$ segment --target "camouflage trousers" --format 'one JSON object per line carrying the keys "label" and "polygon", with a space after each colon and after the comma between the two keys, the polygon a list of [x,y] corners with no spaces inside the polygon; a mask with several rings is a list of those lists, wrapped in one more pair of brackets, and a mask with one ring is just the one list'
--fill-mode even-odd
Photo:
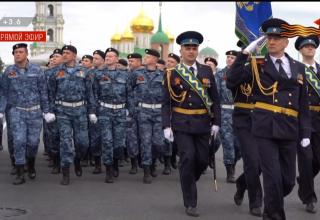
{"label": "camouflage trousers", "polygon": [[112,165],[114,159],[121,159],[123,155],[124,150],[126,141],[126,108],[120,109],[110,109],[103,107],[99,107],[98,121],[101,134],[102,154],[102,160],[105,165]]}
{"label": "camouflage trousers", "polygon": [[134,158],[138,156],[139,152],[139,148],[138,131],[138,127],[137,120],[134,118],[130,118],[132,117],[128,118],[126,123],[127,125],[127,129],[126,133],[127,133],[126,143],[128,155],[130,158]]}
{"label": "camouflage trousers", "polygon": [[89,151],[91,155],[95,157],[99,157],[102,155],[102,151],[100,135],[100,130],[99,125],[98,123],[94,124],[90,122],[89,123]]}
{"label": "camouflage trousers", "polygon": [[59,106],[57,109],[57,120],[60,138],[60,152],[61,166],[63,167],[68,166],[73,163],[75,157],[81,159],[84,157],[87,152],[89,144],[88,131],[88,126],[86,106],[74,107],[68,107]]}
{"label": "camouflage trousers", "polygon": [[235,164],[237,160],[241,157],[240,154],[240,149],[238,141],[235,136],[233,130],[232,120],[232,116],[233,110],[231,109],[221,109],[221,127],[219,131],[222,145],[223,149],[223,156],[224,164],[226,165]]}
{"label": "camouflage trousers", "polygon": [[40,139],[40,135],[42,127],[42,113],[40,109],[33,111],[27,111],[11,107],[8,114],[10,123],[10,128],[13,139],[13,146],[15,162],[16,165],[21,165],[25,164],[26,157],[31,158],[36,157],[38,150],[39,143]]}
{"label": "camouflage trousers", "polygon": [[43,121],[43,140],[45,147],[46,152],[56,155],[59,154],[60,150],[60,144],[59,131],[57,121],[52,122],[50,123],[46,123],[44,119]]}
{"label": "camouflage trousers", "polygon": [[142,165],[152,165],[152,159],[154,159],[161,155],[165,144],[164,140],[164,136],[162,126],[162,122],[161,109],[154,109],[140,108],[138,114],[139,136],[141,143],[141,151]]}

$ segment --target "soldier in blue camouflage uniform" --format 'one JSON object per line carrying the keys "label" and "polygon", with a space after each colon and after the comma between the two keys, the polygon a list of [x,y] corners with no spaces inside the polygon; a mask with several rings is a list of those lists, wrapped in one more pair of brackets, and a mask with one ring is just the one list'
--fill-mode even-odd
{"label": "soldier in blue camouflage uniform", "polygon": [[[43,124],[43,136],[44,144],[47,145],[50,158],[53,162],[53,167],[51,173],[54,174],[58,174],[60,171],[60,154],[59,156],[60,148],[60,142],[58,126],[57,121],[52,122],[50,123],[46,123],[44,119]],[[56,73],[57,70],[62,63],[63,62],[62,55],[62,50],[57,48],[53,51],[51,64],[49,69],[45,70],[45,72],[44,73],[48,84],[51,76]],[[51,109],[54,109],[54,106],[51,106]],[[50,89],[50,87],[47,88]]]}
{"label": "soldier in blue camouflage uniform", "polygon": [[150,174],[154,177],[156,177],[155,162],[157,157],[164,145],[164,137],[162,131],[161,103],[162,101],[162,86],[163,72],[156,68],[156,63],[160,56],[159,52],[153,49],[145,49],[146,54],[144,60],[146,67],[145,71],[142,71],[134,75],[131,86],[134,90],[135,98],[129,100],[134,102],[133,114],[137,114],[137,117],[139,129],[139,135],[141,142],[141,152],[142,164],[144,168],[144,173],[143,182],[149,184],[152,182]]}
{"label": "soldier in blue camouflage uniform", "polygon": [[[137,114],[136,114],[131,113],[127,118],[127,134],[126,143],[128,155],[130,157],[131,163],[131,168],[129,172],[129,174],[136,174],[138,170],[138,162],[140,146],[140,142],[138,138],[138,133]],[[134,76],[140,73],[138,72],[142,72],[144,71],[144,67],[142,65],[142,57],[140,54],[136,53],[132,53],[127,56],[129,64],[129,72],[128,70],[129,83],[132,83],[132,79],[136,77]],[[136,94],[132,93],[134,94],[130,94],[131,100],[135,99]],[[132,89],[129,91],[134,92]]]}
{"label": "soldier in blue camouflage uniform", "polygon": [[108,48],[105,53],[105,62],[107,66],[104,70],[97,73],[94,79],[93,88],[97,103],[97,108],[98,122],[101,134],[102,152],[102,160],[106,167],[106,172],[105,183],[113,183],[113,177],[118,177],[119,171],[118,163],[122,156],[125,145],[126,131],[126,115],[128,111],[126,108],[127,105],[128,89],[127,73],[123,71],[116,69],[116,64],[118,61],[119,52],[113,48]]}
{"label": "soldier in blue camouflage uniform", "polygon": [[92,83],[86,69],[83,67],[76,65],[76,57],[77,51],[75,47],[71,45],[66,45],[62,48],[63,54],[64,64],[59,67],[54,75],[50,78],[49,83],[50,88],[49,91],[51,105],[54,105],[57,117],[60,139],[60,155],[63,178],[61,182],[62,185],[68,185],[70,180],[69,173],[70,166],[74,161],[75,169],[76,176],[82,176],[82,169],[80,165],[80,161],[86,153],[89,146],[87,112],[94,114],[94,98],[92,90]]}
{"label": "soldier in blue camouflage uniform", "polygon": [[6,68],[2,81],[2,90],[3,94],[1,98],[0,107],[0,118],[2,119],[7,106],[11,106],[8,110],[8,116],[7,120],[10,121],[11,130],[13,138],[13,143],[15,163],[17,170],[17,176],[13,183],[16,185],[25,183],[24,172],[24,166],[27,157],[28,167],[28,175],[30,179],[34,179],[36,176],[35,165],[35,159],[38,149],[42,124],[42,112],[44,112],[44,116],[47,122],[54,120],[55,118],[54,114],[49,113],[49,108],[47,86],[44,74],[39,66],[29,63],[27,57],[28,55],[27,44],[21,43],[13,46],[13,52],[15,64]]}
{"label": "soldier in blue camouflage uniform", "polygon": [[240,157],[239,146],[237,140],[234,135],[232,125],[233,102],[233,98],[232,93],[226,86],[226,73],[227,71],[233,63],[238,53],[237,51],[231,50],[226,52],[227,58],[226,63],[227,61],[227,66],[223,69],[221,71],[217,72],[215,76],[217,85],[217,89],[220,96],[221,108],[221,123],[220,136],[222,144],[223,150],[223,156],[225,167],[226,165],[227,176],[226,180],[231,183],[235,183],[235,176],[234,178],[235,170],[235,166],[236,162]]}
{"label": "soldier in blue camouflage uniform", "polygon": [[[102,172],[101,167],[101,157],[102,153],[101,140],[99,125],[100,124],[96,123],[89,122],[89,155],[93,157],[95,163],[95,167],[92,173],[95,174],[99,174]],[[93,69],[89,71],[90,77],[94,78],[95,76],[103,74],[105,67],[104,61],[105,59],[105,54],[103,51],[99,50],[95,50],[93,53],[93,61],[94,69]]]}
{"label": "soldier in blue camouflage uniform", "polygon": [[[4,150],[3,149],[2,142],[3,126],[3,118],[1,118],[0,121],[0,151]],[[0,72],[0,84],[1,86],[2,76],[3,74],[1,70]],[[2,94],[1,88],[0,86],[0,98]]]}

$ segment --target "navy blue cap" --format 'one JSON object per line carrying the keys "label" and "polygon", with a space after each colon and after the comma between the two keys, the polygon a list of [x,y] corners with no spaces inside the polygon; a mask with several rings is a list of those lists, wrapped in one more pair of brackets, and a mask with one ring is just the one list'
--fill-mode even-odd
{"label": "navy blue cap", "polygon": [[72,45],[66,45],[62,47],[62,51],[67,50],[68,50],[76,54],[77,54],[77,50],[76,47],[75,47]]}
{"label": "navy blue cap", "polygon": [[90,55],[84,55],[82,58],[82,60],[86,58],[91,60],[92,61],[93,61],[93,57]]}
{"label": "navy blue cap", "polygon": [[237,56],[239,52],[234,50],[230,50],[226,52],[225,55],[230,55]]}
{"label": "navy blue cap", "polygon": [[283,30],[281,27],[282,24],[288,24],[287,22],[281,19],[275,18],[271,18],[262,23],[261,27],[263,32],[268,35],[280,35]]}
{"label": "navy blue cap", "polygon": [[160,56],[160,54],[157,50],[153,49],[145,49],[145,53],[151,55],[152,55],[159,58]]}
{"label": "navy blue cap", "polygon": [[128,62],[124,59],[120,59],[119,58],[118,63],[121,64],[126,67],[128,66]]}
{"label": "navy blue cap", "polygon": [[116,53],[117,56],[119,56],[119,53],[117,49],[110,47],[111,48],[107,48],[105,52],[106,55],[108,52],[112,52]]}
{"label": "navy blue cap", "polygon": [[103,58],[104,60],[105,58],[105,53],[103,51],[99,50],[95,50],[93,53],[93,55],[97,54]]}
{"label": "navy blue cap", "polygon": [[13,45],[13,49],[12,54],[14,54],[14,50],[20,48],[27,48],[27,44],[23,43],[20,43]]}
{"label": "navy blue cap", "polygon": [[170,57],[176,60],[178,64],[179,62],[180,64],[180,57],[177,55],[173,53],[171,53],[167,56]]}
{"label": "navy blue cap", "polygon": [[207,63],[205,62],[210,61],[214,63],[216,67],[218,64],[218,63],[216,59],[211,57],[207,57],[204,59],[204,63]]}
{"label": "navy blue cap", "polygon": [[62,54],[62,50],[58,48],[54,50],[52,55],[57,54],[63,55]]}
{"label": "navy blue cap", "polygon": [[303,46],[308,45],[312,45],[316,48],[318,48],[319,44],[319,40],[318,36],[314,35],[312,35],[305,37],[299,36],[296,41],[295,44],[295,46],[296,50],[300,50]]}
{"label": "navy blue cap", "polygon": [[203,41],[203,37],[201,33],[194,31],[188,31],[181,33],[176,39],[176,43],[180,45],[200,45]]}
{"label": "navy blue cap", "polygon": [[132,54],[128,54],[127,59],[133,58],[142,59],[142,58],[141,54],[137,53],[130,53]]}

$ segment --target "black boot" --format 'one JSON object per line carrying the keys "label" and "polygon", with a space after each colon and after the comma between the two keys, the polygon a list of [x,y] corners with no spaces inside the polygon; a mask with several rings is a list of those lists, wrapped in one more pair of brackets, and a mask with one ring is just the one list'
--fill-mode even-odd
{"label": "black boot", "polygon": [[114,159],[113,166],[113,175],[114,177],[118,177],[119,175],[119,165],[118,164],[119,160],[118,159]]}
{"label": "black boot", "polygon": [[130,169],[129,174],[136,174],[137,172],[137,159],[135,158],[131,158],[131,171]]}
{"label": "black boot", "polygon": [[62,173],[63,177],[60,183],[62,185],[69,185],[70,181],[70,167],[68,166],[64,166],[66,167],[62,167]]}
{"label": "black boot", "polygon": [[96,156],[95,158],[94,156],[95,163],[95,167],[92,173],[95,174],[100,174],[102,172],[101,167],[101,158],[100,156]]}
{"label": "black boot", "polygon": [[170,158],[170,156],[165,156],[164,159],[164,169],[162,173],[164,175],[170,175],[171,173]]}
{"label": "black boot", "polygon": [[234,196],[234,201],[236,205],[240,206],[242,203],[244,197],[245,191],[245,189],[243,189],[237,188],[237,190]]}
{"label": "black boot", "polygon": [[230,164],[226,165],[227,176],[226,181],[229,183],[236,183],[236,181],[234,175],[234,166],[233,164]]}
{"label": "black boot", "polygon": [[60,172],[60,162],[59,155],[57,154],[55,155],[53,155],[53,159],[54,165],[52,169],[51,174],[59,174]]}
{"label": "black boot", "polygon": [[33,157],[29,157],[28,160],[28,177],[31,179],[35,179],[36,177],[35,162],[35,158]]}
{"label": "black boot", "polygon": [[176,154],[172,154],[171,159],[171,165],[173,169],[177,169],[177,161]]}
{"label": "black boot", "polygon": [[81,177],[82,175],[82,168],[80,162],[80,158],[77,158],[77,156],[74,160],[74,164],[75,172],[76,176]]}
{"label": "black boot", "polygon": [[106,173],[105,182],[107,183],[111,183],[115,182],[113,180],[113,174],[114,176],[113,171],[113,166],[111,165],[107,165],[105,166],[106,168]]}
{"label": "black boot", "polygon": [[25,183],[24,172],[24,165],[16,165],[17,172],[15,180],[13,182],[14,185],[19,185]]}
{"label": "black boot", "polygon": [[151,184],[152,180],[151,176],[150,175],[150,166],[145,165],[144,168],[144,170],[143,183],[147,184]]}
{"label": "black boot", "polygon": [[156,159],[153,159],[152,162],[152,164],[150,168],[150,173],[152,177],[157,177],[156,164]]}
{"label": "black boot", "polygon": [[15,160],[14,156],[10,156],[11,163],[12,167],[10,174],[12,175],[16,175],[17,173],[17,169],[15,164]]}

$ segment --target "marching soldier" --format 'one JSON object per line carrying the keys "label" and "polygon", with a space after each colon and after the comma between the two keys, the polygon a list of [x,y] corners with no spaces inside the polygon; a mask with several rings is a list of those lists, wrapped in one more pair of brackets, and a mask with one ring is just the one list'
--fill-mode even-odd
{"label": "marching soldier", "polygon": [[[101,134],[100,130],[99,125],[98,123],[92,123],[89,118],[89,151],[88,151],[90,156],[89,157],[93,156],[94,160],[95,167],[92,173],[95,174],[99,174],[102,172],[101,163],[102,150],[101,141]],[[104,59],[105,61],[105,54],[103,51],[99,50],[95,50],[93,53],[93,64],[94,68],[89,71],[89,73],[90,77],[94,78],[98,75],[102,75],[105,68]],[[97,100],[97,97],[95,97],[95,100]]]}
{"label": "marching soldier", "polygon": [[137,114],[137,120],[139,128],[139,138],[140,140],[142,165],[144,170],[143,183],[149,184],[153,181],[150,176],[155,177],[157,176],[156,169],[156,164],[155,164],[157,157],[163,148],[164,144],[164,139],[162,131],[162,120],[161,116],[162,100],[162,86],[163,72],[157,69],[156,64],[160,56],[159,51],[152,49],[146,49],[145,52],[144,62],[146,66],[145,70],[143,71],[136,72],[131,81],[131,88],[133,88],[134,99],[130,98],[132,109],[129,111],[133,114]]}
{"label": "marching soldier", "polygon": [[98,73],[97,74],[94,79],[93,88],[97,103],[97,112],[99,128],[100,128],[102,149],[102,156],[103,162],[106,167],[106,172],[105,183],[113,183],[113,177],[118,177],[119,173],[118,161],[122,158],[125,146],[126,130],[126,116],[128,112],[128,77],[126,72],[116,69],[116,65],[118,61],[119,52],[113,48],[108,48],[105,52],[105,58],[106,68]]}
{"label": "marching soldier", "polygon": [[[43,124],[44,142],[47,142],[49,152],[49,156],[52,161],[53,161],[53,165],[51,173],[54,174],[58,174],[60,171],[60,144],[59,131],[57,121],[54,121],[50,123],[46,123],[44,120]],[[46,80],[49,85],[49,79],[54,75],[61,64],[63,63],[62,50],[57,48],[53,52],[52,56],[51,67],[44,72],[46,79]],[[48,88],[48,93],[50,94],[51,93],[50,88],[49,86]],[[52,108],[50,109],[55,109],[54,106],[49,106]],[[48,102],[51,103],[53,102]],[[50,95],[49,96],[50,99]]]}
{"label": "marching soldier", "polygon": [[87,152],[89,144],[88,133],[87,111],[90,116],[94,115],[94,99],[91,80],[85,68],[77,65],[76,61],[77,49],[71,45],[66,45],[62,48],[64,64],[59,67],[49,80],[50,101],[52,106],[54,106],[56,113],[60,139],[60,156],[62,173],[63,177],[61,181],[61,185],[69,185],[70,181],[70,166],[73,162],[74,164],[76,176],[82,176],[82,170],[80,162]]}
{"label": "marching soldier", "polygon": [[3,119],[4,110],[8,110],[7,121],[10,121],[10,128],[12,133],[15,164],[17,170],[17,174],[13,184],[17,185],[25,183],[24,172],[24,166],[27,157],[28,173],[28,177],[31,179],[35,179],[36,175],[35,164],[36,154],[37,154],[42,124],[42,111],[47,122],[55,120],[55,115],[49,112],[49,106],[47,89],[47,85],[44,74],[40,67],[37,65],[29,63],[27,58],[28,54],[27,44],[24,43],[20,43],[13,46],[14,65],[9,66],[5,71],[2,80],[2,93],[0,105],[0,119]]}
{"label": "marching soldier", "polygon": [[225,168],[226,166],[227,176],[226,181],[230,183],[235,183],[235,167],[236,163],[240,158],[240,151],[238,143],[238,139],[235,137],[232,126],[233,103],[233,99],[231,90],[226,87],[226,73],[230,68],[238,54],[238,52],[234,50],[230,50],[225,53],[227,57],[226,62],[227,66],[218,72],[216,73],[215,77],[217,85],[217,89],[220,96],[221,108],[221,128],[219,132],[222,145],[223,149],[223,157]]}
{"label": "marching soldier", "polygon": [[[133,111],[127,118],[127,136],[126,140],[127,144],[127,151],[131,161],[131,168],[129,172],[129,174],[136,174],[138,170],[138,159],[142,160],[139,153],[140,149],[140,142],[138,132],[137,116],[137,112]],[[129,78],[129,82],[132,86],[133,82],[132,81],[139,72],[144,72],[145,68],[142,65],[142,57],[140,54],[136,53],[132,53],[127,56],[128,61],[129,65],[129,72],[128,70]],[[133,93],[130,96],[132,100],[137,99],[135,92],[133,87],[130,91]]]}
{"label": "marching soldier", "polygon": [[[262,208],[262,189],[259,176],[261,172],[259,161],[259,156],[256,142],[251,132],[251,112],[254,107],[252,96],[252,83],[236,84],[238,75],[236,74],[231,75],[227,71],[227,86],[232,92],[234,101],[233,122],[233,130],[239,141],[243,160],[243,167],[244,173],[239,176],[236,181],[236,186],[237,190],[234,196],[235,205],[241,205],[246,188],[248,191],[249,204],[250,214],[256,216],[262,216],[261,206]],[[239,45],[240,40],[237,45],[243,48],[245,44]]]}
{"label": "marching soldier", "polygon": [[[291,192],[295,184],[295,171],[297,142],[299,141],[302,146],[298,147],[307,147],[310,143],[310,119],[308,106],[307,85],[305,78],[305,67],[300,63],[292,59],[289,55],[284,52],[289,42],[287,38],[281,35],[282,31],[281,24],[289,24],[281,19],[273,18],[264,22],[261,27],[263,31],[267,36],[267,43],[268,53],[262,61],[257,66],[257,60],[252,57],[251,64],[246,65],[248,54],[254,51],[264,36],[254,41],[238,56],[228,75],[241,83],[250,83],[254,77],[255,80],[252,93],[255,104],[252,114],[252,133],[257,143],[263,177],[264,201],[264,206],[263,219],[267,219],[286,220],[284,209],[284,197]],[[233,83],[238,84],[235,80]]]}
{"label": "marching soldier", "polygon": [[209,145],[210,133],[213,137],[218,131],[220,126],[220,103],[215,81],[211,68],[205,65],[199,64],[196,60],[198,53],[198,46],[203,42],[203,37],[200,33],[193,31],[188,31],[180,34],[175,41],[181,46],[181,55],[183,59],[183,63],[179,64],[173,69],[168,69],[164,79],[164,93],[162,114],[164,133],[165,138],[171,141],[175,140],[178,146],[179,162],[180,165],[179,170],[184,203],[186,214],[190,216],[199,216],[197,209],[197,192],[196,183],[205,169],[207,168],[209,160]]}
{"label": "marching soldier", "polygon": [[319,44],[319,40],[318,36],[313,35],[306,37],[298,37],[295,43],[295,48],[301,53],[303,60],[302,62],[305,64],[306,82],[308,86],[308,90],[309,106],[311,118],[311,142],[310,146],[304,147],[299,146],[297,151],[298,161],[299,177],[297,178],[299,186],[298,193],[300,199],[306,206],[306,211],[312,213],[316,213],[316,209],[314,205],[317,201],[317,197],[315,193],[314,184],[314,177],[318,174],[320,167],[320,127],[319,123],[320,115],[319,116],[320,108],[319,104],[320,102],[320,66],[314,59],[315,54]]}

